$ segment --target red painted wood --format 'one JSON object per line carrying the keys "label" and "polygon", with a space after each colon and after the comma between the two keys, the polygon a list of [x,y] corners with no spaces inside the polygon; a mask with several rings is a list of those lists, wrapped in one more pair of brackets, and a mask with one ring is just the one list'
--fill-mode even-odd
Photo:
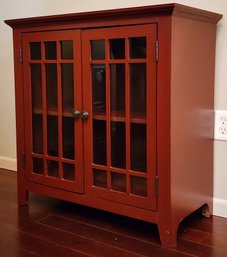
{"label": "red painted wood", "polygon": [[[203,204],[212,204],[212,141],[210,136],[213,130],[212,125],[206,132],[202,126],[194,126],[190,124],[214,124],[212,115],[213,103],[214,64],[216,23],[221,19],[221,15],[176,4],[163,5],[84,13],[22,19],[6,21],[14,30],[15,83],[17,127],[18,183],[18,196],[20,204],[26,204],[28,191],[34,192],[86,205],[157,224],[162,244],[169,247],[176,245],[177,231],[180,221]],[[62,148],[60,143],[59,150],[59,156],[47,156],[47,115],[71,116],[68,111],[62,112],[61,108],[48,110],[44,107],[33,111],[37,114],[44,114],[43,124],[44,134],[44,154],[32,154],[31,127],[31,96],[29,72],[29,63],[40,63],[34,60],[29,61],[28,50],[28,44],[29,40],[41,41],[49,39],[55,41],[65,38],[74,40],[74,50],[76,54],[74,60],[75,88],[74,92],[75,104],[74,108],[90,113],[88,119],[84,121],[80,119],[75,121],[75,135],[76,152],[75,161],[62,159]],[[130,120],[129,63],[146,62],[148,68],[147,77],[147,117],[139,116],[134,118],[133,122],[147,124],[147,173],[135,172],[130,170]],[[90,60],[90,40],[95,39],[126,38],[126,58],[129,50],[128,37],[141,36],[147,36],[147,59],[124,60]],[[126,63],[126,117],[121,113],[111,117],[109,108],[110,104],[109,85],[109,65],[115,63]],[[92,115],[92,97],[90,68],[91,64],[105,64],[107,68],[106,91],[107,114]],[[126,170],[118,168],[111,167],[110,132],[110,121],[117,121],[126,122]],[[92,118],[107,121],[107,166],[92,164]],[[93,187],[92,168],[107,170],[108,178],[108,189],[110,189],[110,171],[126,174],[127,180],[125,193]],[[76,164],[77,181],[71,183],[63,180],[60,167],[60,178],[53,178],[47,177],[47,171],[46,160]],[[132,174],[148,179],[148,197],[140,197],[129,194],[130,183],[129,178]],[[45,159],[45,174],[41,176],[32,173],[31,156]],[[69,60],[41,60],[42,67],[47,63],[69,63]],[[155,60],[155,40],[159,40],[159,61]],[[196,245],[192,245],[190,252],[188,244],[183,243],[188,253],[195,254]],[[19,63],[19,50],[22,42],[24,63]],[[155,195],[155,175],[159,178],[158,196]],[[59,103],[61,103],[61,85],[58,83]],[[106,40],[106,54],[109,58],[109,45]],[[200,239],[209,244],[211,239],[205,237]],[[26,164],[22,159],[22,153],[26,153]],[[45,83],[45,71],[43,67],[43,86]],[[204,253],[209,253],[208,249],[201,248]],[[43,99],[46,100],[46,93],[43,89]],[[59,138],[62,143],[62,135],[59,131]],[[61,127],[60,117],[57,125]],[[221,240],[218,246],[223,247]],[[186,242],[180,238],[179,242]]]}

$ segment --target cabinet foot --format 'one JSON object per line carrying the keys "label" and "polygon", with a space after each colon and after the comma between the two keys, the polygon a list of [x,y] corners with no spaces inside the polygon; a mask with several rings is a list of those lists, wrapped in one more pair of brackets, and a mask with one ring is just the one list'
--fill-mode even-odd
{"label": "cabinet foot", "polygon": [[212,216],[210,212],[209,206],[207,204],[203,206],[202,209],[202,216],[207,217],[205,218],[210,218]]}
{"label": "cabinet foot", "polygon": [[172,229],[159,226],[158,227],[159,233],[161,244],[164,247],[172,248],[176,246],[177,244],[177,230]]}
{"label": "cabinet foot", "polygon": [[18,204],[21,206],[26,206],[28,203],[29,198],[29,194],[28,191],[21,191],[23,192],[19,191],[18,194]]}

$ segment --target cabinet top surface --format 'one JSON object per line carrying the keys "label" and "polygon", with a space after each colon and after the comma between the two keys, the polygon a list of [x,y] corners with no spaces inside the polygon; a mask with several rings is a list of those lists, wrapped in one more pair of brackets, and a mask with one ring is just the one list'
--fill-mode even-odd
{"label": "cabinet top surface", "polygon": [[100,20],[111,19],[119,19],[123,18],[126,19],[143,17],[162,16],[177,16],[199,20],[212,23],[217,23],[222,17],[222,15],[217,13],[212,12],[175,3],[169,4],[155,5],[135,7],[116,9],[87,12],[76,13],[56,15],[25,18],[5,20],[5,23],[14,28],[37,26],[43,25],[47,25],[67,23],[78,23],[82,21],[88,21],[88,22]]}

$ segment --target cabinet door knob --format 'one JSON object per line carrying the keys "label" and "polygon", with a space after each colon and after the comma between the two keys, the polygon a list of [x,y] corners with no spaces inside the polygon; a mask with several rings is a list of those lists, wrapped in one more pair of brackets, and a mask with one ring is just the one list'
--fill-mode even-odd
{"label": "cabinet door knob", "polygon": [[73,112],[73,115],[74,119],[78,119],[80,115],[80,111],[76,110]]}
{"label": "cabinet door knob", "polygon": [[85,120],[88,118],[89,114],[88,112],[84,111],[81,113],[81,117],[84,121]]}

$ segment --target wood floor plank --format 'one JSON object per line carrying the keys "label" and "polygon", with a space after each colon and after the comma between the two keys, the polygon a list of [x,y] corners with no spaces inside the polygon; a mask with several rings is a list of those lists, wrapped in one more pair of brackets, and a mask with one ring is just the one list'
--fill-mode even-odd
{"label": "wood floor plank", "polygon": [[55,215],[52,215],[48,217],[39,221],[41,223],[54,228],[83,237],[92,239],[106,244],[107,245],[111,245],[122,249],[129,250],[137,254],[141,254],[141,255],[150,257],[157,256],[170,256],[168,257],[175,256],[181,257],[192,256],[173,249],[162,248],[162,247],[156,244],[146,242],[132,238],[126,236],[122,234],[114,233],[110,231],[102,229],[82,223],[66,219]]}
{"label": "wood floor plank", "polygon": [[178,246],[174,249],[169,249],[161,247],[157,227],[156,225],[91,208],[34,194],[30,194],[30,198],[31,204],[25,207],[18,207],[17,200],[16,177],[16,173],[0,169],[0,256],[7,257],[96,257],[104,257],[108,256],[115,257],[179,257],[227,257],[227,219],[214,216],[208,220],[197,213],[191,215],[181,223],[178,235]]}

